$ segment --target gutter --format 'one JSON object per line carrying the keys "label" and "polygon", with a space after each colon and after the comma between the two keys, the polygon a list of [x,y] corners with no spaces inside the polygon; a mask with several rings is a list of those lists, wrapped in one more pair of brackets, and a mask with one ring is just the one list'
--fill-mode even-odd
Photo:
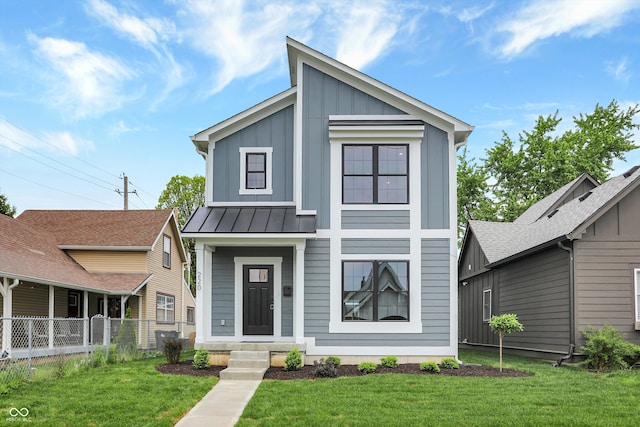
{"label": "gutter", "polygon": [[569,305],[570,315],[569,319],[570,323],[570,340],[569,351],[567,355],[560,359],[558,361],[556,366],[561,366],[562,361],[570,359],[573,355],[573,351],[576,347],[575,342],[575,302],[574,291],[575,287],[574,268],[574,252],[572,247],[564,246],[562,242],[558,242],[557,245],[560,249],[567,251],[569,255]]}

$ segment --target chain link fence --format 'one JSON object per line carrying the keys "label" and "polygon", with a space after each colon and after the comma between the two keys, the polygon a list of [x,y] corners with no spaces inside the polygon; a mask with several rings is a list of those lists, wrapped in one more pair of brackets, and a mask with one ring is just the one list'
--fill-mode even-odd
{"label": "chain link fence", "polygon": [[109,362],[122,362],[148,356],[154,352],[163,350],[164,341],[168,339],[182,340],[182,349],[188,349],[192,343],[190,336],[195,333],[195,325],[181,322],[163,324],[152,320],[126,319],[116,319],[97,316],[90,319],[22,317],[14,318],[0,318],[0,386],[38,378],[53,378],[63,376],[72,371]]}

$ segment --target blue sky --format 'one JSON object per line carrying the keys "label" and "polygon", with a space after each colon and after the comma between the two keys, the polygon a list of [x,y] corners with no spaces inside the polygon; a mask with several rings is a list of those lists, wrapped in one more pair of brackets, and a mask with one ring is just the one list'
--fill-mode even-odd
{"label": "blue sky", "polygon": [[[471,155],[480,158],[506,131],[515,140],[519,132],[531,129],[536,117],[561,112],[560,132],[571,127],[573,115],[592,112],[596,104],[606,105],[614,99],[624,107],[640,103],[640,0],[466,1],[363,1],[325,0],[294,1],[80,0],[51,1],[33,0],[0,0],[0,190],[20,212],[27,209],[119,209],[123,207],[121,174],[128,174],[131,184],[130,209],[155,207],[159,195],[172,176],[204,174],[204,160],[196,154],[189,136],[246,109],[289,87],[285,39],[287,35],[476,127],[467,144]],[[640,161],[640,150],[633,151],[625,164],[617,161],[615,174]]]}

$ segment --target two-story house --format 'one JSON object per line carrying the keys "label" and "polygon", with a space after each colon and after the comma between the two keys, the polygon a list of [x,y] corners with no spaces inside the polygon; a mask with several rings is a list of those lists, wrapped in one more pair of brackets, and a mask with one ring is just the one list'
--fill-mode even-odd
{"label": "two-story house", "polygon": [[197,263],[196,346],[221,353],[244,348],[284,351],[296,346],[307,354],[307,363],[324,355],[336,355],[354,360],[397,354],[403,360],[457,356],[456,187],[456,149],[465,143],[474,127],[289,38],[286,43],[292,87],[191,137],[196,149],[206,160],[206,205],[195,211],[183,230],[183,236],[196,238]]}

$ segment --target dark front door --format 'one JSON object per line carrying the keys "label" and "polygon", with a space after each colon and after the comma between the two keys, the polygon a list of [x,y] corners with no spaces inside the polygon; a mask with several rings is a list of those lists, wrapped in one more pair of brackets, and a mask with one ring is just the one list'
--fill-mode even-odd
{"label": "dark front door", "polygon": [[75,291],[68,291],[68,318],[77,318],[81,317],[82,297],[82,293]]}
{"label": "dark front door", "polygon": [[255,265],[245,265],[243,269],[243,303],[244,307],[243,318],[243,335],[273,335],[273,266]]}

